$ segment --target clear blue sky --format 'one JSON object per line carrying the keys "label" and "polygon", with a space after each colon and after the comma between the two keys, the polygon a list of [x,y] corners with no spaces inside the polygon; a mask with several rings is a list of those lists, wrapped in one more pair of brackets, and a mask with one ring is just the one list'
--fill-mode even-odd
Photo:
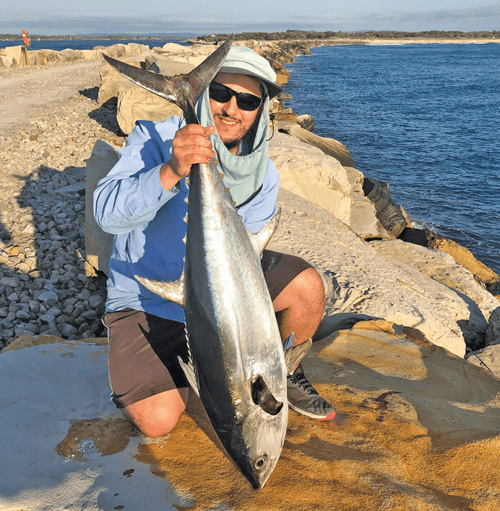
{"label": "clear blue sky", "polygon": [[163,0],[4,0],[0,13],[0,33],[20,33],[23,28],[33,34],[66,35],[102,33],[109,34],[125,34],[186,33],[205,34],[226,32],[263,31],[267,32],[294,29],[324,31],[400,30],[409,31],[437,30],[486,31],[500,30],[500,1],[482,0],[384,0],[378,3],[371,0],[318,0],[310,2],[302,0],[256,0],[243,2],[239,0],[214,0],[200,4],[200,0],[185,0],[178,2]]}

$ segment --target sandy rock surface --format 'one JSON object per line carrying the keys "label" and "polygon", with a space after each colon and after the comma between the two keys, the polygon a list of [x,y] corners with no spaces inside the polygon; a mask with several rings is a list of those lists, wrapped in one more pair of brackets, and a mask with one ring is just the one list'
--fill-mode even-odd
{"label": "sandy rock surface", "polygon": [[365,321],[316,343],[303,362],[308,378],[337,409],[336,420],[325,422],[313,420],[290,411],[287,435],[281,458],[263,490],[255,491],[222,453],[198,399],[191,393],[188,408],[171,434],[156,440],[147,439],[130,426],[110,402],[107,380],[107,346],[100,340],[66,341],[52,337],[22,337],[0,355],[0,436],[2,487],[0,494],[0,510],[119,510],[175,511],[179,509],[241,511],[297,509],[304,511],[331,509],[350,511],[357,509],[384,509],[402,511],[417,509],[494,511],[500,498],[500,476],[498,470],[500,407],[500,381],[481,369],[419,338],[418,332],[383,321]]}

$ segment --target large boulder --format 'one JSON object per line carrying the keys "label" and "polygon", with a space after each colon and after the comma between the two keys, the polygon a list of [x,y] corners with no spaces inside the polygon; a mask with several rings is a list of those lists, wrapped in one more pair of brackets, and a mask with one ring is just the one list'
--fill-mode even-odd
{"label": "large boulder", "polygon": [[34,50],[28,52],[28,66],[41,66],[56,62],[59,62],[63,60],[61,52],[53,50],[42,50]]}
{"label": "large boulder", "polygon": [[351,212],[351,191],[345,170],[337,160],[324,154],[321,150],[304,143],[295,138],[278,132],[274,134],[269,144],[269,155],[280,174],[281,180],[281,187],[309,200],[330,212],[336,217],[348,225]]}
{"label": "large boulder", "polygon": [[478,260],[474,256],[469,250],[454,241],[428,230],[413,228],[406,228],[399,237],[406,242],[412,243],[443,251],[451,255],[455,260],[459,264],[471,272],[481,282],[487,287],[492,288],[499,283],[499,277],[494,271]]}
{"label": "large boulder", "polygon": [[119,91],[117,110],[117,121],[123,133],[128,134],[132,131],[137,121],[143,120],[156,121],[162,121],[174,115],[180,116],[183,112],[179,107],[167,101],[163,98],[140,87],[125,87]]}
{"label": "large boulder", "polygon": [[[484,342],[490,318],[500,314],[500,302],[481,286],[470,272],[465,268],[459,265],[449,254],[433,249],[406,243],[401,240],[386,240],[371,242],[377,253],[397,260],[411,266],[426,275],[457,291],[470,299],[470,308],[471,314],[468,326],[468,343],[473,349]],[[488,345],[492,341],[486,339]],[[494,327],[490,326],[492,333]]]}
{"label": "large boulder", "polygon": [[500,345],[500,301],[498,306],[491,315],[489,319],[489,324],[486,333],[485,337],[485,341],[487,345]]}
{"label": "large boulder", "polygon": [[459,357],[464,356],[470,336],[485,328],[484,319],[471,299],[398,260],[378,254],[373,247],[359,238],[355,233],[326,210],[282,189],[279,196],[279,203],[282,209],[282,220],[269,245],[270,249],[301,255],[311,262],[324,277],[326,296],[325,317],[321,326],[322,335],[352,322],[370,319],[382,319],[419,330],[430,342],[445,348]]}
{"label": "large boulder", "polygon": [[349,223],[352,230],[362,239],[393,239],[394,235],[387,230],[381,221],[384,217],[379,218],[378,211],[375,203],[365,195],[364,186],[365,178],[362,172],[352,167],[344,166],[351,188],[353,196],[353,200],[351,208],[351,215]]}
{"label": "large boulder", "polygon": [[306,143],[322,150],[324,154],[331,156],[337,159],[343,166],[354,167],[355,165],[351,155],[347,148],[339,142],[333,139],[319,136],[303,128],[299,124],[289,123],[283,121],[276,124],[279,131],[287,133]]}
{"label": "large boulder", "polygon": [[[99,91],[98,104],[111,103],[117,102],[117,120],[121,130],[126,134],[130,133],[138,120],[144,120],[161,121],[173,115],[181,115],[181,109],[157,95],[138,86],[120,74],[105,62],[100,70],[101,78],[101,85]],[[168,76],[188,73],[193,69],[194,65],[179,61],[149,52],[145,52],[136,57],[120,59],[128,64]]]}
{"label": "large boulder", "polygon": [[23,45],[19,46],[11,46],[3,48],[0,48],[0,56],[7,57],[7,60],[3,62],[9,62],[9,58],[12,65],[18,66],[22,64],[23,60],[22,55],[23,57]]}
{"label": "large boulder", "polygon": [[86,163],[86,192],[85,197],[86,201],[85,220],[85,246],[86,256],[85,269],[87,276],[94,276],[98,270],[109,276],[109,261],[113,246],[113,235],[104,232],[98,225],[94,217],[93,210],[93,194],[99,180],[106,176],[119,159],[119,155],[116,151],[118,148],[112,146],[98,139],[93,149],[91,156]]}
{"label": "large boulder", "polygon": [[14,59],[8,56],[5,56],[0,54],[0,69],[3,69],[11,67],[13,64],[14,66]]}
{"label": "large boulder", "polygon": [[466,355],[465,359],[469,362],[496,376],[500,381],[500,343],[487,346],[483,349],[471,352]]}
{"label": "large boulder", "polygon": [[[120,91],[125,88],[133,88],[137,86],[128,79],[120,74],[111,66],[106,62],[104,62],[100,68],[100,84],[97,103],[100,106],[110,101],[116,104]],[[121,59],[126,63],[137,67],[141,67],[141,59],[135,58],[131,58],[129,59]]]}
{"label": "large boulder", "polygon": [[396,205],[393,201],[389,191],[389,184],[370,178],[365,177],[363,184],[363,190],[367,198],[374,204],[377,217],[380,222],[389,233],[392,238],[397,238],[409,224],[406,214],[401,206]]}

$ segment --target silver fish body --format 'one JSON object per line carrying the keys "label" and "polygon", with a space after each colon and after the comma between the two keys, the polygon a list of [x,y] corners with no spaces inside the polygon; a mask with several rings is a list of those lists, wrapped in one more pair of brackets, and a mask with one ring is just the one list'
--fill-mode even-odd
{"label": "silver fish body", "polygon": [[191,169],[187,224],[185,267],[181,279],[174,283],[154,282],[137,277],[138,281],[156,293],[183,306],[185,311],[186,327],[198,393],[213,427],[229,456],[255,488],[261,488],[273,470],[280,456],[286,432],[288,413],[286,394],[286,370],[281,339],[272,304],[260,264],[259,256],[278,223],[278,214],[255,236],[246,229],[234,207],[214,163],[210,165],[196,165]]}
{"label": "silver fish body", "polygon": [[[189,180],[185,266],[181,278],[175,282],[155,282],[135,276],[141,284],[168,300],[176,302],[184,308],[188,342],[192,365],[180,362],[192,385],[197,391],[213,427],[227,453],[254,488],[262,488],[279,459],[286,432],[288,413],[286,390],[286,368],[281,339],[272,304],[260,264],[260,255],[279,222],[279,213],[255,235],[247,230],[234,207],[213,160],[207,165],[193,165]],[[188,122],[197,122],[193,107],[197,99],[219,70],[232,42],[227,41],[190,74],[169,79],[105,58],[120,72],[140,85],[181,106]]]}

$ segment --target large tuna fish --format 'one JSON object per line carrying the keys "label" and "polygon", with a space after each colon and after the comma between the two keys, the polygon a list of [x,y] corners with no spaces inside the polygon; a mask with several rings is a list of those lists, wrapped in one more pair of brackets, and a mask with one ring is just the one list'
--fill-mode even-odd
{"label": "large tuna fish", "polygon": [[[189,179],[189,189],[185,265],[181,278],[175,282],[153,282],[136,276],[138,281],[153,292],[184,307],[188,343],[191,359],[189,364],[180,362],[192,386],[198,393],[212,425],[228,455],[255,488],[262,488],[279,459],[286,432],[288,413],[286,386],[286,367],[281,340],[272,304],[260,264],[260,255],[277,226],[279,213],[256,235],[247,230],[235,209],[213,160],[208,164],[193,165]],[[105,56],[106,60],[121,73],[139,85],[180,106],[188,123],[198,123],[194,108],[195,103],[220,69],[233,42],[229,39],[189,74],[169,78],[130,66]]]}

